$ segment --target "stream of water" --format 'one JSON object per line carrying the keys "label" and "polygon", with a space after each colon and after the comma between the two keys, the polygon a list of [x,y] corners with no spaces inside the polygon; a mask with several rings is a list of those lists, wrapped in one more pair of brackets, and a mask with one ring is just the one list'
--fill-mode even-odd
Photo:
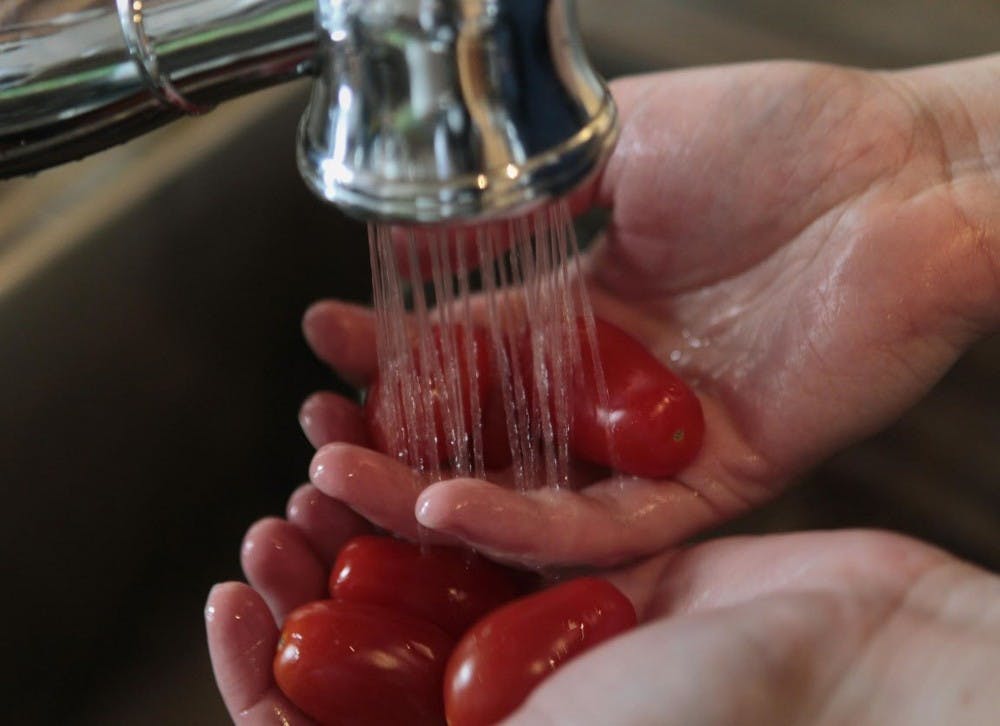
{"label": "stream of water", "polygon": [[[371,225],[369,231],[382,400],[379,413],[389,434],[390,453],[423,473],[429,481],[468,476],[512,482],[520,490],[566,486],[570,481],[572,392],[579,383],[585,356],[592,356],[600,396],[607,396],[597,352],[592,308],[582,278],[578,243],[571,215],[565,203],[557,203],[521,218],[457,229],[405,228]],[[489,467],[500,457],[504,474]],[[506,437],[505,451],[497,453],[494,447]]]}

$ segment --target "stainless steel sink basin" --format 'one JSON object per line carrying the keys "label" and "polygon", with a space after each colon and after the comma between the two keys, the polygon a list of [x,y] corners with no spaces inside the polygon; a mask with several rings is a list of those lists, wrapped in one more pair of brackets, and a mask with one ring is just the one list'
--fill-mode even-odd
{"label": "stainless steel sink basin", "polygon": [[[294,169],[294,130],[306,97],[302,86],[246,100],[91,160],[0,188],[0,480],[6,493],[2,528],[7,652],[15,670],[5,716],[14,723],[215,724],[227,722],[211,678],[203,636],[202,605],[211,582],[239,577],[238,548],[245,527],[257,516],[281,512],[288,493],[305,478],[310,451],[295,422],[299,401],[313,389],[339,385],[309,354],[299,334],[299,319],[308,302],[331,295],[366,300],[369,293],[367,254],[362,227],[310,197]],[[841,455],[786,498],[729,530],[760,531],[817,526],[874,525],[914,532],[997,569],[1000,565],[1000,468],[994,433],[1000,429],[1000,339],[980,345],[920,406],[892,430]],[[595,56],[607,72],[786,54],[894,65],[978,52],[983,39],[1000,37],[1000,21],[994,0],[955,2],[949,22],[968,31],[954,46],[897,33],[878,48],[870,20],[892,29],[891,19],[857,0],[840,20],[804,13],[821,4],[769,1],[692,3],[636,0],[634,10],[596,0],[580,2]]]}
{"label": "stainless steel sink basin", "polygon": [[[338,385],[311,359],[299,334],[299,319],[308,302],[332,293],[365,300],[368,293],[366,236],[360,226],[315,200],[298,180],[293,151],[294,130],[304,101],[302,89],[277,94],[278,103],[250,101],[240,114],[214,121],[230,131],[140,193],[149,156],[166,144],[195,144],[205,128],[200,123],[151,141],[141,154],[126,146],[112,173],[99,168],[111,161],[97,157],[82,168],[50,172],[81,184],[91,175],[101,178],[99,189],[79,202],[66,199],[59,211],[79,220],[72,239],[46,237],[45,225],[28,235],[34,256],[8,239],[0,301],[0,477],[6,492],[2,531],[4,556],[13,571],[6,590],[7,643],[20,655],[12,692],[26,701],[26,722],[75,723],[92,711],[93,723],[108,723],[101,701],[117,694],[138,664],[158,682],[176,663],[210,699],[160,693],[171,709],[210,703],[199,722],[220,723],[222,706],[214,697],[201,631],[201,605],[212,581],[239,576],[237,554],[242,531],[255,516],[281,511],[289,489],[304,480],[310,452],[296,425],[297,404],[310,389]],[[55,188],[51,194],[69,197],[71,189]],[[51,185],[44,174],[28,183]],[[33,199],[43,212],[47,200]]]}

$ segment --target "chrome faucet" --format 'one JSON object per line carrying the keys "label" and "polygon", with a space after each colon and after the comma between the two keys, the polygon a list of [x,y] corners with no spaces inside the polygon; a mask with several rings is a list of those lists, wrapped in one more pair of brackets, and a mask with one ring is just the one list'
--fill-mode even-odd
{"label": "chrome faucet", "polygon": [[582,49],[573,0],[7,0],[0,10],[0,178],[30,173],[110,147],[186,114],[201,114],[223,100],[307,74],[318,76],[299,132],[298,163],[305,182],[317,195],[364,219],[415,223],[481,219],[510,215],[571,190],[602,163],[617,137],[617,112],[609,92],[591,68]]}

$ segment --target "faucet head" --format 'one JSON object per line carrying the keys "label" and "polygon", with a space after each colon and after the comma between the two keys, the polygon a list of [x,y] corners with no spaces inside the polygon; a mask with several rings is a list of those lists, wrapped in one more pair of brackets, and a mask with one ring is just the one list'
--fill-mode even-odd
{"label": "faucet head", "polygon": [[590,66],[580,40],[573,0],[318,0],[319,76],[299,131],[298,164],[306,183],[322,198],[363,219],[403,223],[445,223],[512,216],[571,190],[598,168],[612,148],[618,132],[617,110],[609,91]]}

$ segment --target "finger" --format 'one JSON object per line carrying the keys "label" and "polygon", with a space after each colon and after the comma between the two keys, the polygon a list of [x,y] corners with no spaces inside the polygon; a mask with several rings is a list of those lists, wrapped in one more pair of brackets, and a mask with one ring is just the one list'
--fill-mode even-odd
{"label": "finger", "polygon": [[524,494],[480,480],[464,479],[436,483],[419,496],[415,516],[424,527],[451,536],[493,558],[534,567],[563,566],[614,566],[659,552],[708,527],[717,525],[774,495],[765,463],[749,448],[715,399],[702,397],[706,434],[701,453],[677,480],[656,481],[629,477],[605,478],[580,490],[539,488]]}
{"label": "finger", "polygon": [[355,537],[370,533],[372,529],[367,521],[342,503],[320,492],[312,484],[304,484],[293,493],[289,500],[287,508],[287,520],[299,529],[312,549],[320,558],[326,567],[331,567],[344,544]]}
{"label": "finger", "polygon": [[[320,359],[329,365],[347,382],[358,387],[366,387],[373,381],[378,372],[377,335],[374,311],[370,308],[334,300],[326,300],[315,303],[308,309],[303,319],[303,332],[311,348]],[[483,322],[487,315],[485,305],[477,297],[472,300],[471,315],[474,322]],[[409,335],[417,332],[408,316],[404,321]]]}
{"label": "finger", "polygon": [[299,421],[303,431],[310,442],[317,449],[328,443],[341,442],[364,446],[368,445],[368,433],[363,410],[359,405],[340,395],[330,392],[318,392],[306,399],[299,411]]}
{"label": "finger", "polygon": [[275,685],[272,672],[272,662],[280,633],[263,598],[243,583],[230,582],[217,585],[210,592],[205,610],[206,628],[211,662],[220,693],[234,723],[257,724],[271,722],[300,726],[312,723],[282,695]]}
{"label": "finger", "polygon": [[608,480],[578,492],[548,489],[519,493],[481,480],[458,479],[434,484],[421,494],[416,505],[416,518],[424,526],[436,532],[449,535],[493,558],[533,566],[614,565],[664,548],[721,519],[718,510],[696,491],[674,482],[654,482],[646,480]]}
{"label": "finger", "polygon": [[411,540],[427,543],[454,543],[453,538],[430,535],[420,528],[414,516],[414,505],[425,484],[424,479],[409,467],[389,457],[368,449],[352,445],[335,443],[323,447],[313,459],[311,467],[311,480],[319,491],[343,503],[372,523]]}
{"label": "finger", "polygon": [[369,308],[338,301],[329,300],[316,303],[309,308],[303,319],[303,332],[311,348],[320,359],[329,365],[347,382],[356,386],[365,386],[373,380],[377,372],[376,332],[374,314]]}
{"label": "finger", "polygon": [[241,562],[249,583],[261,594],[274,616],[276,622],[281,623],[291,610],[305,603],[326,597],[328,569],[318,555],[312,550],[301,531],[287,521],[277,518],[268,518],[255,523],[246,534],[241,551]]}

